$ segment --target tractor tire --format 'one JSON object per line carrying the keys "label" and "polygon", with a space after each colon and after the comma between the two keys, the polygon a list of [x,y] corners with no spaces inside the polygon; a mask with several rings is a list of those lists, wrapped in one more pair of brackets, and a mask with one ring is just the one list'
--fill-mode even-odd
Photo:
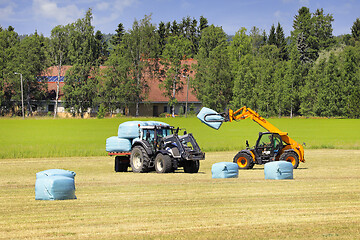
{"label": "tractor tire", "polygon": [[193,160],[187,160],[189,161],[185,161],[184,166],[184,172],[187,173],[198,173],[200,165],[199,160],[191,161]]}
{"label": "tractor tire", "polygon": [[168,155],[164,155],[160,153],[156,156],[155,161],[155,169],[157,173],[169,173],[173,171],[172,161],[170,156]]}
{"label": "tractor tire", "polygon": [[292,163],[293,167],[293,169],[296,169],[298,167],[299,163],[299,158],[297,154],[293,151],[288,151],[290,152],[286,152],[281,155],[279,160],[282,161],[287,161]]}
{"label": "tractor tire", "polygon": [[253,168],[255,163],[250,155],[244,152],[238,152],[234,157],[233,162],[237,164],[239,169],[251,169]]}
{"label": "tractor tire", "polygon": [[127,157],[120,156],[116,156],[115,159],[115,172],[127,172],[129,164],[129,158]]}
{"label": "tractor tire", "polygon": [[140,146],[136,146],[132,149],[130,159],[130,164],[134,173],[139,173],[148,172],[148,166],[150,162],[150,159],[144,148]]}

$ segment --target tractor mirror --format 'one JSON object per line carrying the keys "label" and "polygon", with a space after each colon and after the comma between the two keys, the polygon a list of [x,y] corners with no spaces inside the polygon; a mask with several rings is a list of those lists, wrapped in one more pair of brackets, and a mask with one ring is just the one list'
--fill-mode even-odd
{"label": "tractor mirror", "polygon": [[247,139],[246,142],[246,147],[249,148],[249,143]]}

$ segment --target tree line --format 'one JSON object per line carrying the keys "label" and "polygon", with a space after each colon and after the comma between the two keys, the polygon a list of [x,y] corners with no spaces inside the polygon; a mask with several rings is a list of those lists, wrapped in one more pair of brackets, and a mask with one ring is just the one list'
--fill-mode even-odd
{"label": "tree line", "polygon": [[[132,27],[126,31],[121,22],[111,37],[93,29],[91,8],[83,18],[64,26],[60,25],[52,29],[50,38],[37,33],[21,38],[10,25],[7,29],[0,28],[0,81],[0,98],[1,114],[19,114],[21,94],[19,77],[16,73],[21,73],[24,80],[24,91],[27,113],[31,114],[33,101],[55,99],[56,105],[59,97],[59,84],[62,66],[71,65],[71,69],[66,73],[63,98],[66,109],[73,114],[83,114],[89,108],[99,107],[99,112],[115,113],[119,109],[135,106],[137,116],[139,103],[147,100],[150,80],[160,79],[160,87],[168,98],[170,107],[177,104],[176,93],[184,87],[180,77],[188,76],[192,69],[196,75],[190,79],[191,89],[204,106],[220,111],[229,108],[238,108],[245,105],[265,116],[310,116],[359,118],[360,112],[360,18],[356,19],[350,30],[351,34],[334,37],[332,31],[333,15],[324,13],[323,9],[317,9],[313,14],[308,7],[301,7],[294,17],[292,35],[285,37],[281,23],[273,24],[268,33],[255,27],[249,30],[241,28],[230,38],[220,26],[210,25],[205,17],[201,16],[199,20],[186,16],[179,22],[160,22],[157,27],[151,20],[151,15],[134,21]],[[47,92],[46,81],[39,77],[50,66],[57,66],[58,72],[57,90],[53,97]],[[196,59],[193,65],[182,64],[184,59]]]}

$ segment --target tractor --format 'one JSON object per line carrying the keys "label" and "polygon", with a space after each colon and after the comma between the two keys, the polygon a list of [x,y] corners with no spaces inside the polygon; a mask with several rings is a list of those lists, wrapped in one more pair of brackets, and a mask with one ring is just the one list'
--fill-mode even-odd
{"label": "tractor", "polygon": [[156,125],[140,126],[139,124],[139,138],[134,139],[132,142],[131,151],[127,152],[111,152],[109,155],[115,156],[115,172],[125,172],[130,165],[134,173],[147,172],[154,170],[158,173],[169,173],[174,171],[180,167],[183,167],[185,173],[198,173],[200,164],[199,160],[205,160],[205,153],[203,153],[192,134],[185,131],[183,135],[178,135],[181,129],[166,125]]}

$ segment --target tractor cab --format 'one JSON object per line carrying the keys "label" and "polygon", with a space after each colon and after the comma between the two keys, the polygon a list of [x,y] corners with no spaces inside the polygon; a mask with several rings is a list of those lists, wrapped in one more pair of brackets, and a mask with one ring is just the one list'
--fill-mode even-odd
{"label": "tractor cab", "polygon": [[275,160],[275,158],[277,158],[279,153],[283,147],[283,143],[281,138],[279,134],[278,133],[264,132],[259,132],[259,137],[256,143],[254,151],[255,155],[259,158],[261,158],[262,162],[271,161]]}

